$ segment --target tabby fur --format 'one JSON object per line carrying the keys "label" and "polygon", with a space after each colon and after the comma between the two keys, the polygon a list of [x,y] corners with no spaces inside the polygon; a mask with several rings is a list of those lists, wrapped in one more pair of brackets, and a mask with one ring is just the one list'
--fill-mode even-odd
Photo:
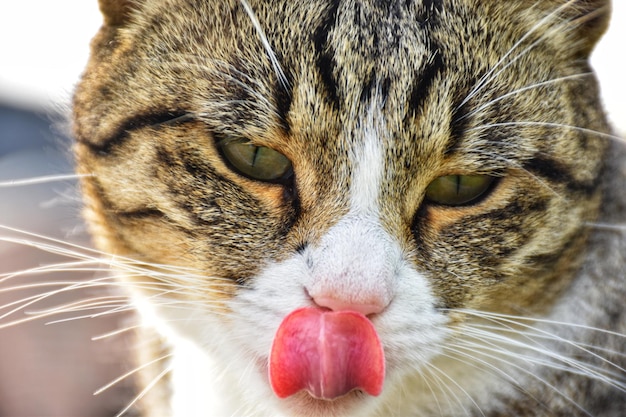
{"label": "tabby fur", "polygon": [[[171,369],[138,404],[145,416],[185,415],[409,416],[622,416],[626,408],[625,335],[626,264],[624,143],[611,134],[587,58],[607,25],[611,4],[606,0],[416,0],[410,1],[100,0],[105,22],[92,44],[92,56],[74,97],[75,148],[88,220],[97,246],[113,258],[147,323],[160,333],[151,350],[173,354],[149,373],[146,383]],[[267,356],[277,327],[290,310],[314,304],[315,291],[334,293],[350,305],[378,302],[385,308],[370,317],[383,343],[388,368],[384,391],[378,398],[355,392],[334,401],[316,400],[303,393],[279,401],[267,382]],[[219,152],[219,142],[239,137],[284,154],[293,164],[294,178],[284,183],[259,182],[236,173]],[[429,183],[444,175],[496,176],[495,185],[479,200],[459,206],[434,205],[424,197]]]}

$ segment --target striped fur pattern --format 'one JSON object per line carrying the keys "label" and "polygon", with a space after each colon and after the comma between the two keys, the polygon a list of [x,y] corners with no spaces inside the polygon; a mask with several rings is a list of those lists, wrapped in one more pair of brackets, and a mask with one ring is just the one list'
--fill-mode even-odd
{"label": "striped fur pattern", "polygon": [[[165,339],[154,344],[154,352],[171,352],[147,381],[157,385],[138,402],[145,415],[424,416],[620,416],[626,410],[625,334],[624,142],[613,136],[604,116],[595,79],[586,59],[609,20],[610,3],[605,0],[412,0],[406,1],[100,0],[106,22],[92,43],[92,56],[74,99],[75,147],[89,223],[97,245],[120,264],[135,305]],[[267,361],[273,334],[287,313],[330,294],[348,305],[379,305],[371,317],[383,344],[388,368],[383,395],[373,398],[356,391],[333,402],[314,399],[303,393],[281,401],[273,396],[267,380]],[[221,142],[236,139],[275,150],[290,160],[294,175],[281,182],[258,181],[236,172],[220,151]],[[430,183],[448,175],[484,175],[494,178],[489,190],[466,205],[439,204],[425,197]]]}

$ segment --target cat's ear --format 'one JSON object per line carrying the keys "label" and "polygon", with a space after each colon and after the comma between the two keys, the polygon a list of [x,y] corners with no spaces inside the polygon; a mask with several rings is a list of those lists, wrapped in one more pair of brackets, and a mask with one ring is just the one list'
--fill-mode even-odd
{"label": "cat's ear", "polygon": [[121,27],[128,21],[133,5],[138,2],[131,0],[99,0],[99,6],[104,19],[104,25],[111,27]]}

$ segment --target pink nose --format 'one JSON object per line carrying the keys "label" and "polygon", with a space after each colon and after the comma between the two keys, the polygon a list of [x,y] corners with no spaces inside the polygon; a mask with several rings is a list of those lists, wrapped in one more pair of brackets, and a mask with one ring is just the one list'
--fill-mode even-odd
{"label": "pink nose", "polygon": [[385,306],[380,303],[373,302],[367,303],[353,302],[349,302],[330,296],[313,296],[314,301],[318,306],[328,308],[334,311],[353,311],[358,312],[366,316],[379,313],[384,310]]}

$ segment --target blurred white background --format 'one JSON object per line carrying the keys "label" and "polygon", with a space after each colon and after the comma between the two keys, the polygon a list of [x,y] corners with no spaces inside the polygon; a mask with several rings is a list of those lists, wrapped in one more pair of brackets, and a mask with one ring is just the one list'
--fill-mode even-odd
{"label": "blurred white background", "polygon": [[[100,21],[96,0],[0,0],[0,100],[31,106],[47,105],[52,101],[66,100],[86,61],[89,40],[98,28]],[[626,72],[622,61],[626,40],[626,0],[614,0],[614,14],[611,28],[594,54],[593,62],[602,82],[604,99],[611,118],[622,132],[626,132]]]}
{"label": "blurred white background", "polygon": [[99,27],[101,20],[96,0],[21,0],[17,1],[0,0],[0,100],[9,101],[22,107],[31,106],[39,107],[48,105],[52,101],[62,101],[68,98],[73,87],[86,62],[89,49],[89,41]]}

